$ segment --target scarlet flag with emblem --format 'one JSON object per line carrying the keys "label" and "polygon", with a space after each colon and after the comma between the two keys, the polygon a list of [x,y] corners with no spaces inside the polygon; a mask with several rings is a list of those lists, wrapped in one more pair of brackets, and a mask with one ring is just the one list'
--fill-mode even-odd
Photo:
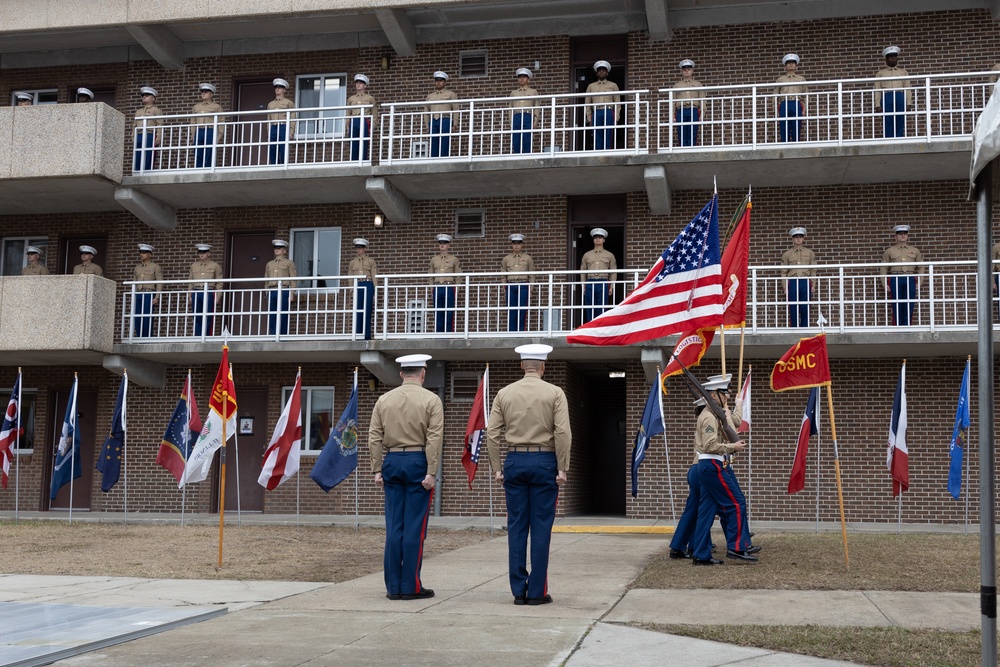
{"label": "scarlet flag with emblem", "polygon": [[831,380],[825,334],[819,334],[813,337],[801,339],[780,358],[772,371],[770,380],[772,391],[781,392],[796,389],[830,385]]}
{"label": "scarlet flag with emblem", "polygon": [[744,203],[739,221],[724,250],[721,261],[722,273],[722,292],[724,309],[722,325],[726,328],[737,328],[745,326],[746,316],[747,290],[750,238],[750,217],[752,205],[748,198]]}

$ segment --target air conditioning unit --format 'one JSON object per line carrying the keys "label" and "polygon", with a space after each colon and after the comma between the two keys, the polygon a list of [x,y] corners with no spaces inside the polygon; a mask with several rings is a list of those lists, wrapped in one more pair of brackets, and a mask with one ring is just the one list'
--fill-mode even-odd
{"label": "air conditioning unit", "polygon": [[420,158],[427,158],[429,155],[429,143],[426,141],[411,141],[411,152],[410,157],[411,159]]}
{"label": "air conditioning unit", "polygon": [[407,304],[405,329],[406,333],[424,333],[426,325],[426,302],[422,299],[411,299]]}

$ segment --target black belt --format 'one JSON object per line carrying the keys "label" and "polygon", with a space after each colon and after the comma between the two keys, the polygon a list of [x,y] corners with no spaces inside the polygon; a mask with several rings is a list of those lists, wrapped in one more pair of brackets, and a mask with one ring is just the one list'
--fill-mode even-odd
{"label": "black belt", "polygon": [[546,447],[538,446],[513,446],[508,448],[508,451],[515,452],[554,452],[554,449]]}
{"label": "black belt", "polygon": [[419,445],[409,445],[407,446],[402,446],[390,447],[387,451],[391,452],[422,451],[425,451],[425,446]]}

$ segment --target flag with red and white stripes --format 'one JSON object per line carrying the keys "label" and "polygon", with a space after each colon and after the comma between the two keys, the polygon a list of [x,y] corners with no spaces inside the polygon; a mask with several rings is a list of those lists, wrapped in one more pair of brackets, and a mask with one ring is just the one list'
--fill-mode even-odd
{"label": "flag with red and white stripes", "polygon": [[19,412],[21,393],[21,374],[19,370],[18,376],[12,391],[0,432],[0,461],[2,461],[2,488],[7,489],[10,465],[13,458],[15,446],[17,442],[19,430]]}
{"label": "flag with red and white stripes", "polygon": [[905,360],[901,369],[894,397],[888,440],[887,461],[887,467],[890,471],[893,482],[893,497],[908,490],[909,483],[908,464],[908,449],[906,441],[907,421],[907,410],[905,380]]}

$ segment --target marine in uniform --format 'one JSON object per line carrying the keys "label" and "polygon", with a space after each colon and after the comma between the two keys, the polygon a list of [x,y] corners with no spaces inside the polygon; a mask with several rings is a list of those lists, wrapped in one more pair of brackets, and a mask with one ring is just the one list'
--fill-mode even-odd
{"label": "marine in uniform", "polygon": [[[159,303],[158,290],[158,285],[153,282],[147,282],[135,285],[134,328],[136,337],[150,337],[152,329],[152,310]],[[159,265],[152,261],[154,247],[148,244],[138,244],[140,262],[134,267],[132,281],[163,281],[163,275]]]}
{"label": "marine in uniform", "polygon": [[402,385],[384,394],[376,401],[369,425],[369,446],[374,483],[385,490],[386,540],[384,554],[384,574],[387,596],[390,600],[408,600],[434,597],[434,591],[424,587],[420,576],[423,548],[443,439],[444,417],[442,402],[436,394],[423,388],[427,363],[431,355],[417,354],[398,357]]}
{"label": "marine in uniform", "polygon": [[581,270],[588,271],[584,276],[584,323],[588,322],[601,314],[606,310],[605,305],[610,303],[614,287],[615,273],[617,266],[615,256],[610,252],[604,249],[604,244],[609,232],[602,228],[595,228],[590,231],[594,245],[593,249],[585,253],[581,261]]}
{"label": "marine in uniform", "polygon": [[223,274],[222,267],[212,259],[210,244],[197,244],[196,249],[198,256],[198,260],[192,263],[189,272],[189,277],[192,281],[191,309],[194,316],[194,335],[201,338],[203,330],[207,336],[213,335],[213,313],[220,304]]}
{"label": "marine in uniform", "polygon": [[354,335],[362,334],[366,340],[372,340],[374,295],[375,291],[376,263],[367,253],[369,242],[363,238],[354,238],[353,244],[357,256],[349,262],[348,275],[357,277],[356,302],[357,306],[356,312]]}
{"label": "marine in uniform", "polygon": [[199,88],[200,101],[193,106],[192,113],[197,115],[192,120],[193,127],[191,133],[195,146],[195,168],[213,167],[215,163],[214,156],[214,146],[216,142],[216,126],[218,130],[218,142],[222,143],[225,133],[225,118],[201,114],[220,114],[223,110],[220,104],[214,101],[215,85],[208,83],[200,83]]}
{"label": "marine in uniform", "polygon": [[81,255],[81,263],[74,266],[73,271],[73,275],[84,274],[103,276],[103,268],[93,262],[93,258],[97,254],[97,250],[93,247],[88,245],[82,245],[78,247]]}
{"label": "marine in uniform", "polygon": [[898,225],[894,228],[895,244],[884,251],[882,258],[883,263],[892,265],[880,267],[880,274],[886,278],[886,291],[891,301],[894,324],[898,326],[906,326],[912,323],[912,317],[920,285],[919,276],[925,272],[925,266],[916,264],[924,262],[921,251],[908,243],[910,225]]}
{"label": "marine in uniform", "polygon": [[265,287],[269,289],[269,334],[274,335],[277,331],[278,316],[280,304],[280,335],[288,334],[288,322],[289,302],[292,282],[286,279],[297,277],[297,267],[287,256],[288,250],[288,241],[276,239],[272,241],[275,258],[267,263],[265,270],[265,278],[272,279],[265,282]]}
{"label": "marine in uniform", "polygon": [[[528,330],[528,321],[531,283],[533,278],[529,275],[507,275],[506,304],[508,308],[508,331],[519,332]],[[501,270],[505,273],[512,274],[516,272],[535,271],[535,266],[533,258],[523,251],[524,237],[521,233],[510,234],[511,252],[504,257],[501,262]]]}
{"label": "marine in uniform", "polygon": [[[1000,260],[1000,241],[992,246],[992,255],[994,275],[994,285],[993,289],[995,296],[999,290],[1000,292],[1000,274],[996,272],[1000,270],[1000,266],[997,265],[998,260]],[[1000,314],[1000,302],[998,302],[998,314]]]}
{"label": "marine in uniform", "polygon": [[[508,554],[510,587],[516,604],[538,605],[553,602],[547,590],[547,574],[550,541],[559,487],[566,482],[570,464],[572,438],[566,397],[562,389],[542,380],[547,356],[554,348],[543,344],[530,344],[514,348],[520,356],[524,377],[500,390],[495,398],[487,431],[487,447],[491,467],[498,482],[502,482],[505,490],[508,518]],[[507,441],[507,455],[501,469],[499,448],[501,435]],[[526,567],[528,535],[531,541],[531,573]]]}
{"label": "marine in uniform", "polygon": [[[906,136],[906,111],[912,102],[912,91],[907,80],[876,81],[873,99],[876,114],[883,114],[883,137],[888,138],[900,138]],[[890,77],[901,77],[909,75],[906,70],[897,66],[898,58],[901,51],[898,46],[888,46],[882,52],[886,63],[886,67],[878,71],[875,76],[879,78]]]}
{"label": "marine in uniform", "polygon": [[777,86],[777,115],[781,119],[778,124],[780,140],[784,142],[800,141],[802,120],[797,120],[805,115],[803,97],[808,89],[802,82],[806,81],[805,77],[797,73],[797,69],[800,59],[797,54],[789,53],[782,58],[785,73],[776,78],[776,82],[783,85]]}
{"label": "marine in uniform", "polygon": [[598,80],[589,84],[586,91],[587,95],[585,99],[587,124],[601,129],[595,129],[593,144],[594,150],[615,149],[615,127],[619,116],[619,95],[615,94],[620,89],[616,83],[607,79],[611,66],[608,61],[600,60],[593,65]]}
{"label": "marine in uniform", "polygon": [[16,92],[15,95],[16,105],[21,107],[26,106],[33,106],[33,97],[30,93],[22,92]]}
{"label": "marine in uniform", "polygon": [[87,103],[92,102],[95,98],[95,94],[89,89],[85,87],[81,87],[76,90],[76,103]]}
{"label": "marine in uniform", "polygon": [[[351,120],[348,126],[349,136],[353,138],[351,145],[351,161],[369,160],[372,117],[374,117],[376,101],[367,91],[369,83],[369,77],[362,73],[357,73],[354,77],[356,93],[347,98],[347,105],[354,108],[349,108],[347,114]],[[362,106],[371,106],[363,110]]]}
{"label": "marine in uniform", "polygon": [[40,260],[41,256],[41,251],[37,246],[28,245],[25,252],[27,261],[26,265],[22,268],[21,275],[34,276],[41,276],[50,274],[47,268]]}
{"label": "marine in uniform", "polygon": [[[670,543],[669,555],[670,559],[692,559],[693,545],[693,539],[696,528],[701,495],[701,485],[698,470],[698,452],[694,451],[694,460],[687,473],[687,482],[689,486],[689,493],[681,516],[676,525],[673,537]],[[704,398],[699,398],[694,401],[694,411],[696,419],[705,408],[706,402]]]}
{"label": "marine in uniform", "polygon": [[814,287],[809,278],[814,278],[816,274],[816,268],[798,268],[799,266],[814,265],[816,261],[814,251],[804,246],[806,231],[805,227],[796,227],[789,230],[789,234],[793,241],[793,247],[783,253],[781,262],[786,268],[782,269],[782,276],[786,279],[785,286],[785,296],[788,303],[788,327],[807,327],[809,323],[809,303],[814,292]]}
{"label": "marine in uniform", "polygon": [[443,71],[435,71],[433,75],[434,83],[434,90],[429,93],[425,101],[433,102],[425,107],[426,112],[430,115],[429,130],[431,136],[430,157],[449,156],[452,119],[452,112],[458,112],[461,106],[452,101],[458,99],[457,95],[451,90],[446,87],[448,79],[447,73]]}
{"label": "marine in uniform", "polygon": [[697,146],[702,99],[704,92],[697,89],[703,88],[704,84],[693,77],[694,61],[690,59],[684,59],[679,64],[683,77],[673,85],[673,89],[678,90],[673,95],[674,120],[677,125],[678,146]]}
{"label": "marine in uniform", "polygon": [[269,123],[269,164],[285,164],[286,160],[285,149],[286,140],[294,138],[294,130],[288,120],[290,116],[284,111],[295,107],[294,103],[285,97],[288,87],[288,82],[281,78],[275,78],[272,83],[276,98],[268,103],[267,108],[276,112],[267,115]]}
{"label": "marine in uniform", "polygon": [[452,238],[449,234],[439,234],[436,238],[438,245],[439,253],[431,258],[430,265],[431,281],[434,286],[435,332],[454,332],[456,293],[457,289],[455,285],[460,279],[456,276],[441,276],[437,274],[460,273],[461,269],[459,259],[450,253]]}
{"label": "marine in uniform", "polygon": [[512,113],[512,129],[511,142],[513,154],[527,154],[532,152],[532,145],[533,109],[536,105],[536,100],[532,99],[538,96],[538,91],[528,85],[533,75],[530,69],[523,67],[516,70],[515,75],[519,86],[510,93]]}
{"label": "marine in uniform", "polygon": [[158,95],[157,91],[153,87],[145,86],[140,89],[142,104],[135,112],[135,151],[133,169],[136,173],[153,169],[155,152],[153,148],[160,145],[160,132],[157,128],[163,125],[163,112],[155,105]]}

